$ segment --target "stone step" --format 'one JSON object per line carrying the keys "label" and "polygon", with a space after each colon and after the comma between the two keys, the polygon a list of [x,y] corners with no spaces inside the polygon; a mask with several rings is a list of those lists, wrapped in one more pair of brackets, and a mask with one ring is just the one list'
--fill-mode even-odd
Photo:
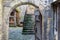
{"label": "stone step", "polygon": [[34,30],[23,30],[23,32],[34,32]]}
{"label": "stone step", "polygon": [[29,25],[23,27],[26,28],[34,28]]}
{"label": "stone step", "polygon": [[24,32],[21,34],[26,35],[34,35],[36,33],[32,32]]}
{"label": "stone step", "polygon": [[33,30],[35,28],[31,27],[24,27],[23,30]]}
{"label": "stone step", "polygon": [[34,27],[29,25],[25,26],[24,24],[24,27],[31,28],[32,28]]}
{"label": "stone step", "polygon": [[35,29],[27,28],[29,29],[26,28],[22,30],[33,30]]}
{"label": "stone step", "polygon": [[34,29],[24,29],[23,32],[23,34],[34,34]]}

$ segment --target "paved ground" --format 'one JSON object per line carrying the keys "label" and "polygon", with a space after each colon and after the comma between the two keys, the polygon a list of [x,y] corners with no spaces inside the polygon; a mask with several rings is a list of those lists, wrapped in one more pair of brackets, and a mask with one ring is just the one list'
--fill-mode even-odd
{"label": "paved ground", "polygon": [[9,40],[35,40],[35,39],[34,35],[22,35],[22,29],[24,28],[20,27],[10,27],[9,32]]}

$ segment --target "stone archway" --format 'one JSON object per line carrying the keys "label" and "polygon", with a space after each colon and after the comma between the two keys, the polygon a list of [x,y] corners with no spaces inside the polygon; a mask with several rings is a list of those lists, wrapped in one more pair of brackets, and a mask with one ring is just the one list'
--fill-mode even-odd
{"label": "stone archway", "polygon": [[[40,7],[34,4],[35,3],[27,2],[21,2],[23,3],[18,2],[17,5],[15,2],[12,7],[12,4],[11,6],[12,2],[9,6],[4,6],[4,25],[3,30],[4,28],[3,33],[4,31],[3,36],[4,39],[1,40],[8,40],[8,36],[9,24],[9,16],[11,11],[18,6],[23,5],[30,4],[36,7],[37,8],[38,8]],[[39,10],[40,12],[40,9]]]}
{"label": "stone archway", "polygon": [[10,12],[17,7],[23,5],[31,5],[35,7],[35,8],[39,8],[40,7],[34,4],[35,3],[27,2],[24,2],[16,4],[12,7],[11,8],[9,12]]}
{"label": "stone archway", "polygon": [[[7,3],[3,5],[4,7],[3,20],[3,25],[4,23],[3,27],[3,31],[2,29],[3,33],[3,37],[2,40],[9,40],[8,39],[8,34],[9,26],[8,28],[9,24],[9,13],[13,10],[11,9],[15,6],[14,5],[21,3],[22,3],[22,0],[20,3],[20,0],[13,0],[11,1],[13,2],[9,2],[12,0],[7,0],[8,1],[4,3]],[[43,27],[42,32],[43,32],[43,36],[42,39],[45,40],[44,35],[45,30],[44,32],[45,25],[44,27],[45,21],[44,19],[46,18],[44,18],[45,17],[44,12],[45,11],[42,11],[44,17],[43,16],[43,21],[42,19],[43,23],[42,21],[43,26],[42,24]],[[43,9],[45,7],[41,6],[44,4],[37,6],[40,8],[43,8],[41,9],[38,10],[43,10]],[[30,2],[34,3],[33,4],[35,3],[31,1],[34,1],[33,0],[29,1]],[[25,0],[23,2],[28,2],[28,1],[29,0],[25,1]],[[7,1],[5,0],[3,0],[5,1]],[[6,5],[7,4],[9,5]],[[48,37],[48,36],[47,35],[47,37]],[[3,38],[4,38],[5,39],[3,39]]]}
{"label": "stone archway", "polygon": [[[36,8],[38,8],[38,11],[39,9],[39,7],[34,4],[28,2],[24,2],[26,3],[23,3],[13,6],[10,12],[16,8],[17,7],[23,5],[31,5],[35,7]],[[41,24],[40,27],[41,25],[40,29],[41,27],[41,32],[42,32],[42,16],[40,12],[40,10],[39,12],[40,14],[40,23]],[[42,37],[42,35],[40,36]],[[37,37],[37,39],[38,39],[38,38]],[[41,39],[42,39],[43,38],[41,38]],[[42,34],[42,33],[41,33],[41,34]]]}

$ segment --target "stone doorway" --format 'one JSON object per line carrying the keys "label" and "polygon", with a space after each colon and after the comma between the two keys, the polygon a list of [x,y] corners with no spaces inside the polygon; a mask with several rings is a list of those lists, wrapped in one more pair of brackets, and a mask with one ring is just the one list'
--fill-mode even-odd
{"label": "stone doorway", "polygon": [[[3,36],[4,39],[2,40],[8,40],[9,28],[9,20],[10,14],[13,10],[14,9],[19,6],[24,5],[31,5],[35,7],[36,9],[37,7],[40,12],[39,6],[32,2],[32,4],[30,1],[28,2],[23,1],[25,2],[19,2],[19,0],[17,4],[16,1],[14,1],[12,2],[8,5],[5,5],[4,3],[4,26],[3,29],[4,29],[3,33],[4,31]],[[6,1],[5,3],[7,3]],[[42,6],[41,4],[40,6]],[[13,4],[13,5],[12,6],[12,4]]]}
{"label": "stone doorway", "polygon": [[[39,13],[38,15],[34,14],[33,10],[32,10],[32,15],[33,15],[33,17],[35,17],[33,18],[34,21],[34,18],[35,18],[35,20],[38,20],[40,23],[39,23],[39,27],[40,29],[39,30],[41,30],[41,31],[38,32],[42,32],[42,16],[41,13],[39,11],[38,7],[36,11]],[[36,28],[37,26],[34,26],[33,29],[32,29],[33,31],[31,32],[31,30],[30,30],[31,33],[30,34],[34,32],[36,33],[35,31],[36,31]],[[30,13],[31,13],[31,10],[29,11],[29,9],[27,9],[26,13],[28,13],[29,15],[31,15]],[[12,24],[13,22],[11,22],[11,20],[14,21],[14,20],[12,20],[13,18],[11,19],[9,17],[10,21],[9,21]],[[34,39],[31,40],[35,40],[36,35],[35,36],[33,35]],[[42,35],[38,38],[36,40],[41,39],[41,37]],[[25,35],[25,36],[28,36],[30,38],[32,36],[30,35],[30,37],[28,35]],[[10,17],[12,17],[12,15],[14,15],[14,14],[10,14],[11,16]],[[36,19],[36,16],[38,16],[38,19]],[[23,24],[23,30],[25,29]],[[17,18],[15,17],[15,21],[16,21]],[[15,22],[15,27],[17,23]],[[28,33],[29,34],[29,33],[28,33],[29,31],[27,33],[24,33],[24,34],[27,34]],[[16,14],[16,10],[15,10],[15,14]],[[34,23],[34,25],[37,23]],[[9,39],[12,39],[11,37]],[[29,40],[29,39],[26,39],[26,40]],[[31,9],[33,9],[32,7]],[[16,17],[17,15],[15,15]],[[13,40],[15,40],[14,38]],[[21,38],[20,40],[22,40]],[[36,8],[34,9],[35,10]],[[14,10],[11,13],[12,13]],[[13,33],[10,33],[13,34]],[[35,31],[34,30],[35,29]],[[30,6],[30,5],[29,5]],[[38,10],[38,11],[37,11]],[[29,12],[28,11],[29,11]],[[27,14],[26,15],[27,15]],[[34,15],[35,15],[35,16]],[[40,15],[40,16],[39,15]],[[36,21],[35,21],[36,22]],[[41,27],[40,26],[41,26]],[[12,29],[12,28],[11,29]],[[17,30],[17,29],[16,29]],[[20,29],[19,30],[20,30]],[[28,29],[29,30],[29,29]],[[27,30],[26,30],[27,31]],[[38,31],[38,30],[37,30]],[[16,31],[17,32],[17,31]],[[24,32],[24,31],[23,31]],[[42,33],[41,33],[42,34]],[[11,35],[10,35],[11,36]],[[16,35],[17,36],[17,35]],[[22,37],[22,36],[21,36]],[[17,39],[16,39],[17,40]]]}

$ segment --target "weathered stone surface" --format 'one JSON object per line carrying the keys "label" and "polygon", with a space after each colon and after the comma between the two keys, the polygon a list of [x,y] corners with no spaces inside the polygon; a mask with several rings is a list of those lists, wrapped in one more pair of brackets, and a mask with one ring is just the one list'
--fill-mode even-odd
{"label": "weathered stone surface", "polygon": [[[47,7],[47,5],[49,5],[50,3],[45,0],[39,0],[38,3],[36,2],[37,0],[34,1],[34,0],[4,0],[3,6],[4,5],[4,12],[3,15],[4,15],[4,19],[3,20],[4,20],[4,27],[3,27],[3,31],[4,33],[3,33],[4,35],[3,35],[3,38],[7,38],[5,40],[8,40],[8,30],[9,30],[9,15],[10,15],[10,13],[13,10],[14,7],[23,2],[30,2],[34,4],[37,6],[38,6],[40,11],[40,10],[42,15],[44,16],[42,17],[42,25],[43,27],[42,27],[42,35],[43,37],[42,37],[42,40],[45,40],[44,36],[46,36],[46,34],[44,34],[46,32],[46,29],[47,29],[46,27],[48,22],[47,22],[48,21],[46,17],[48,17],[48,14],[47,14],[48,13],[46,9],[50,7]],[[1,19],[3,19],[1,18],[0,20],[1,20],[1,22],[0,23],[2,23],[2,20]],[[51,17],[51,15],[49,15]],[[51,1],[51,2],[53,2]],[[48,0],[49,1],[49,0]],[[47,2],[47,3],[46,2]],[[47,8],[46,7],[47,7]],[[49,13],[50,14],[50,13]],[[2,16],[1,16],[2,17]],[[45,18],[46,18],[46,19]],[[45,21],[46,20],[46,21]],[[50,24],[49,24],[50,25]],[[46,28],[46,29],[45,29]],[[52,30],[51,30],[52,31]],[[5,36],[4,36],[5,35]],[[4,39],[3,40],[4,40]]]}
{"label": "weathered stone surface", "polygon": [[2,0],[0,0],[0,40],[2,39],[2,13],[3,9],[2,4]]}

